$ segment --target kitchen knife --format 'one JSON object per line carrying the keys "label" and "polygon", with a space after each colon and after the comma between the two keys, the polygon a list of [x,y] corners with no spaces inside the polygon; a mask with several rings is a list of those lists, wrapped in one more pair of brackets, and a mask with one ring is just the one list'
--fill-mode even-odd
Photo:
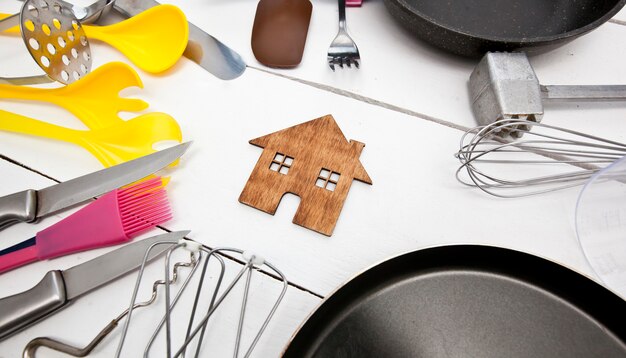
{"label": "kitchen knife", "polygon": [[13,334],[33,324],[65,306],[74,299],[81,296],[142,266],[146,252],[152,245],[157,244],[149,253],[146,262],[152,260],[172,247],[166,243],[175,244],[190,231],[179,231],[156,236],[133,243],[66,270],[56,270],[48,272],[39,283],[29,290],[18,294],[0,299],[0,341]]}
{"label": "kitchen knife", "polygon": [[28,190],[0,197],[0,229],[16,222],[32,222],[40,218],[57,212],[143,178],[163,168],[177,159],[187,150],[191,142],[187,142],[143,157],[64,182],[39,190]]}
{"label": "kitchen knife", "polygon": [[[246,65],[240,55],[215,38],[189,22],[189,38],[187,47],[184,53],[185,56],[202,67],[215,76],[223,80],[230,80],[238,77],[246,70]],[[132,17],[152,7],[159,5],[158,1],[152,0],[116,0],[113,8],[126,17]]]}

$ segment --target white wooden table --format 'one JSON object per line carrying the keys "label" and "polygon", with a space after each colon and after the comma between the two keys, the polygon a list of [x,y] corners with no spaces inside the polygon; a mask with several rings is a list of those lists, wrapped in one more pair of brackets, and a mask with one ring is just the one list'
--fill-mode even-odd
{"label": "white wooden table", "polygon": [[[257,3],[252,1],[180,0],[168,1],[181,7],[191,21],[241,53],[250,68],[238,79],[222,82],[185,58],[162,77],[139,72],[146,88],[124,91],[150,103],[150,110],[170,113],[180,123],[185,139],[195,142],[174,172],[168,190],[175,218],[164,226],[172,230],[192,229],[191,238],[211,246],[230,246],[258,252],[284,272],[290,281],[288,293],[253,355],[260,357],[277,356],[304,318],[341,283],[382,259],[433,245],[468,243],[495,245],[520,250],[548,258],[586,274],[593,275],[578,244],[574,228],[574,208],[579,188],[533,197],[508,200],[498,199],[459,184],[453,176],[459,162],[454,158],[463,129],[474,126],[467,91],[467,80],[477,61],[450,56],[413,38],[395,23],[380,0],[367,0],[361,8],[348,8],[348,27],[362,54],[362,69],[330,71],[325,62],[327,48],[336,33],[336,1],[315,1],[302,65],[293,70],[272,70],[257,63],[250,48],[250,36]],[[300,200],[287,194],[274,217],[239,203],[237,199],[262,150],[248,144],[248,140],[331,113],[347,137],[367,143],[360,160],[374,181],[373,187],[355,181],[334,232],[329,238],[290,223]],[[591,33],[547,54],[530,59],[541,81],[550,84],[617,84],[626,81],[625,10],[613,20]],[[37,189],[100,169],[100,163],[82,149],[69,144],[0,132],[0,196],[29,188]],[[128,305],[134,277],[125,277],[79,299],[72,306],[0,343],[0,357],[17,357],[28,340],[38,336],[51,336],[82,345]],[[625,105],[621,103],[549,105],[543,121],[626,142]],[[0,297],[13,294],[32,287],[48,270],[68,268],[113,249],[106,248],[33,264],[0,276]],[[32,74],[37,69],[17,38],[0,37],[0,75]],[[65,111],[48,105],[2,100],[0,108],[75,128],[82,128],[80,122]],[[65,212],[34,225],[16,225],[0,233],[0,249],[26,239],[72,212]],[[128,62],[122,55],[102,44],[91,43],[95,67],[111,61]],[[228,356],[235,325],[231,330],[213,330],[215,356]],[[93,354],[97,357],[110,357],[120,336],[113,334]],[[253,320],[260,318],[267,303],[260,294],[248,309]],[[0,12],[17,11],[18,6],[8,0],[0,3]],[[237,316],[237,306],[224,308],[225,323]],[[275,289],[279,283],[268,277],[261,280],[267,290]],[[130,339],[127,349],[142,350],[140,340]],[[39,356],[60,357],[64,356],[42,349]]]}

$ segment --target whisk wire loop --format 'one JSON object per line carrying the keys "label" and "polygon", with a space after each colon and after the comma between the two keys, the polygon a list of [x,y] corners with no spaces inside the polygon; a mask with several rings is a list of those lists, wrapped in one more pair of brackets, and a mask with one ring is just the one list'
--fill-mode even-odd
{"label": "whisk wire loop", "polygon": [[[491,124],[474,128],[466,131],[461,138],[459,149],[455,155],[461,164],[455,174],[457,180],[465,185],[477,187],[489,194],[499,197],[521,197],[551,192],[580,185],[605,166],[626,155],[626,144],[565,128],[522,120],[502,120]],[[502,176],[508,170],[514,173],[512,178],[506,178]],[[502,137],[501,134],[511,134],[513,139]],[[502,172],[490,174],[489,170],[499,170]],[[524,174],[533,176],[523,178]],[[555,173],[558,168],[562,170]]]}

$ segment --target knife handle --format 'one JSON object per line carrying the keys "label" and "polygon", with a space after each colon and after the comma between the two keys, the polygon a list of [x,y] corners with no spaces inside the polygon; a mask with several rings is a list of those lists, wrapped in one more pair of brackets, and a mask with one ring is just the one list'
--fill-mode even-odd
{"label": "knife handle", "polygon": [[24,191],[8,195],[0,198],[0,229],[4,228],[16,222],[30,222],[35,221],[36,217],[37,203],[37,194],[36,190],[29,189]]}
{"label": "knife handle", "polygon": [[0,340],[4,339],[50,314],[65,305],[67,302],[64,280],[60,271],[49,271],[38,284],[29,290],[15,295],[0,299]]}

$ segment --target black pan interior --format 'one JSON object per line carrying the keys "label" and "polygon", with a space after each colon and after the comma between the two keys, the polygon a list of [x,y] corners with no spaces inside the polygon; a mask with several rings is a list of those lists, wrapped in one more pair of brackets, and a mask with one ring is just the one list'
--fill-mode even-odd
{"label": "black pan interior", "polygon": [[606,289],[585,277],[551,262],[527,254],[491,247],[464,245],[428,249],[404,255],[377,266],[352,280],[327,299],[300,329],[285,352],[285,357],[574,357],[626,357],[626,326],[623,321],[626,316],[626,302]]}
{"label": "black pan interior", "polygon": [[582,28],[597,21],[610,12],[621,1],[615,0],[473,0],[451,1],[416,0],[401,0],[409,8],[441,26],[461,32],[484,38],[520,40],[524,38],[535,38],[556,36]]}
{"label": "black pan interior", "polygon": [[544,52],[586,33],[594,29],[614,16],[625,4],[626,0],[453,0],[449,1],[429,0],[384,0],[386,7],[394,18],[406,28],[422,39],[449,52],[466,56],[479,57],[488,51],[504,51],[521,50],[535,52]]}

